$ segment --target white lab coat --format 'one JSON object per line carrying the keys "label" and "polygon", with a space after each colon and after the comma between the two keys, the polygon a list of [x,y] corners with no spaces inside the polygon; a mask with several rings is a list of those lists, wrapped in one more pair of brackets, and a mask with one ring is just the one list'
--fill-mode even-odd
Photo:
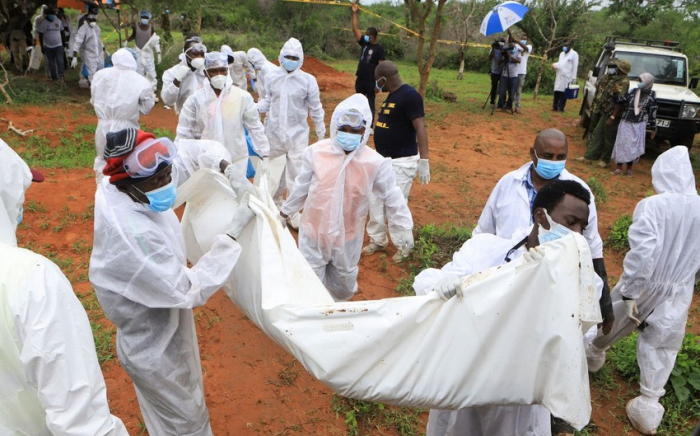
{"label": "white lab coat", "polygon": [[95,24],[92,28],[86,20],[78,30],[71,49],[71,53],[79,52],[82,58],[82,60],[88,71],[88,79],[91,83],[96,72],[104,68],[103,45],[101,39],[101,30],[99,26]]}
{"label": "white lab coat", "polygon": [[105,165],[104,154],[107,133],[119,131],[128,128],[139,129],[139,114],[148,114],[155,103],[155,95],[148,81],[136,72],[137,64],[131,53],[125,49],[119,49],[112,56],[113,67],[101,70],[95,75],[91,84],[91,101],[98,119],[95,135],[96,155],[94,167],[98,183],[102,176],[102,171]]}
{"label": "white lab coat", "polygon": [[279,184],[279,188],[273,197],[279,205],[285,190],[293,191],[294,182],[301,168],[301,157],[304,150],[309,144],[309,127],[306,118],[311,117],[314,123],[318,140],[324,139],[326,132],[324,121],[324,111],[321,104],[319,89],[315,77],[301,70],[303,63],[303,51],[301,43],[292,37],[284,45],[279,55],[280,64],[285,55],[292,55],[298,57],[302,65],[291,73],[280,66],[271,71],[265,79],[266,96],[260,99],[257,106],[259,112],[268,114],[265,127],[270,146],[270,159],[286,155],[285,180]]}
{"label": "white lab coat", "polygon": [[[518,169],[508,173],[501,178],[489,197],[473,234],[490,233],[508,239],[513,237],[517,229],[529,227],[532,223],[529,199],[524,183],[527,177],[527,172],[533,164],[529,162]],[[564,169],[558,178],[562,180],[574,180],[586,188],[591,194],[591,199],[588,225],[583,234],[590,246],[593,259],[603,258],[603,243],[598,231],[597,213],[593,194],[587,184],[580,179]]]}
{"label": "white lab coat", "polygon": [[160,37],[154,32],[144,46],[139,51],[137,72],[148,80],[151,85],[154,92],[157,90],[156,57],[161,52],[160,43]]}
{"label": "white lab coat", "polygon": [[215,140],[223,144],[231,156],[233,165],[242,178],[245,178],[249,154],[245,136],[246,128],[253,142],[253,149],[261,156],[270,156],[270,147],[252,97],[248,92],[234,86],[229,77],[226,84],[218,98],[213,88],[209,84],[193,94],[188,98],[180,112],[176,140],[183,139],[202,139]]}
{"label": "white lab coat", "polygon": [[413,227],[412,218],[403,195],[395,181],[391,161],[365,145],[369,137],[369,125],[367,127],[360,146],[348,155],[335,141],[337,130],[336,119],[343,111],[353,108],[360,110],[366,120],[371,120],[371,114],[366,97],[356,93],[339,104],[334,112],[331,124],[331,138],[312,145],[304,151],[300,175],[281,211],[288,215],[293,215],[303,207],[299,237],[299,249],[336,301],[348,300],[357,290],[358,265],[364,237],[364,227],[369,208],[369,193],[374,194],[386,204],[391,229],[411,231]]}
{"label": "white lab coat", "polygon": [[[516,436],[551,436],[550,412],[543,405],[530,405],[524,406],[510,405],[508,406],[485,406],[452,410],[441,410],[435,409],[430,411],[426,436]],[[451,276],[460,277],[476,273],[491,267],[504,264],[506,255],[519,242],[518,238],[511,240],[488,234],[477,234],[467,241],[453,257],[453,260],[440,269],[431,268],[423,271],[416,276],[413,287],[417,295],[424,295],[431,292],[436,283],[443,278]],[[522,246],[509,255],[511,260],[521,257],[526,249]],[[527,234],[522,228],[517,235]],[[599,288],[603,289],[601,281]]]}
{"label": "white lab coat", "polygon": [[266,95],[266,85],[267,75],[272,71],[278,68],[278,66],[268,61],[262,52],[256,48],[252,48],[248,50],[247,55],[248,61],[254,65],[255,77],[255,91],[258,96],[258,99],[264,99]]}
{"label": "white lab coat", "polygon": [[623,296],[636,300],[639,312],[637,319],[646,321],[646,328],[638,332],[637,345],[637,358],[640,369],[640,389],[642,394],[651,400],[651,404],[635,403],[631,412],[649,420],[648,426],[653,427],[654,415],[660,420],[663,413],[661,406],[655,403],[665,394],[664,387],[668,380],[683,340],[689,307],[692,301],[694,283],[700,268],[700,202],[687,148],[683,146],[676,146],[658,157],[652,168],[652,182],[657,194],[641,200],[634,211],[633,222],[628,233],[630,250],[625,257],[623,265],[624,270],[619,282],[613,291],[613,307],[616,314],[612,332],[606,336],[599,334],[593,343],[593,351],[599,353],[634,330],[636,326],[626,317]]}
{"label": "white lab coat", "polygon": [[16,245],[16,238],[15,234],[18,222],[22,217],[25,192],[31,184],[32,180],[32,176],[28,166],[15,151],[0,138],[0,243]]}
{"label": "white lab coat", "polygon": [[95,351],[90,323],[81,304],[74,294],[70,284],[58,267],[43,256],[0,242],[0,364],[0,434],[41,436],[62,435],[87,436],[129,436],[120,419],[110,414],[105,384]]}
{"label": "white lab coat", "polygon": [[[95,194],[95,240],[90,265],[90,278],[105,314],[117,327],[117,349],[120,362],[133,381],[146,426],[151,434],[211,436],[212,432],[204,399],[201,365],[192,308],[203,305],[219,289],[229,276],[240,254],[240,245],[225,235],[217,236],[211,249],[192,268],[188,268],[180,223],[172,210],[160,213],[150,211],[147,206],[133,201],[129,196],[119,191],[105,178]],[[179,184],[183,182],[182,168],[195,169],[195,162],[177,162],[201,155],[195,149],[179,152],[173,167],[173,179]],[[177,145],[179,149],[211,146],[211,142],[185,141]]]}
{"label": "white lab coat", "polygon": [[564,92],[570,83],[576,80],[578,67],[579,57],[578,53],[572,48],[567,53],[563,52],[560,53],[558,62],[554,63],[553,65],[556,71],[554,90],[557,91]]}
{"label": "white lab coat", "polygon": [[208,80],[204,74],[203,70],[191,70],[180,83],[179,87],[174,85],[175,72],[180,65],[187,65],[184,54],[180,54],[180,60],[181,62],[163,73],[162,80],[161,99],[165,105],[173,107],[176,114],[179,114],[187,99],[191,95],[202,88],[210,86]]}

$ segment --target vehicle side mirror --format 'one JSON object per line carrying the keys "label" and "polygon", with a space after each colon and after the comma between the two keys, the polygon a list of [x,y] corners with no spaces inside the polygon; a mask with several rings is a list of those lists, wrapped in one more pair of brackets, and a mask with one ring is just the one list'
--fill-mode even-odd
{"label": "vehicle side mirror", "polygon": [[593,77],[598,77],[600,73],[601,69],[601,67],[597,66],[593,68]]}
{"label": "vehicle side mirror", "polygon": [[699,78],[697,77],[693,77],[692,79],[691,77],[689,88],[692,89],[696,89],[698,85],[698,82]]}

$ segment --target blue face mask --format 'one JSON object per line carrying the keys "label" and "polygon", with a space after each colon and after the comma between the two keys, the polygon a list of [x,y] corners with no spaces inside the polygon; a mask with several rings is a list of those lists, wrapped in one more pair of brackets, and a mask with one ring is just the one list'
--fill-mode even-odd
{"label": "blue face mask", "polygon": [[50,22],[52,22],[56,19],[56,15],[48,15],[47,18]]}
{"label": "blue face mask", "polygon": [[370,42],[370,37],[368,35],[364,35],[363,38],[364,41],[368,43]]}
{"label": "blue face mask", "polygon": [[548,231],[542,225],[538,224],[538,239],[541,245],[542,244],[556,240],[566,236],[570,234],[571,230],[564,226],[558,223],[554,222],[545,210],[545,215],[548,221],[550,228]]}
{"label": "blue face mask", "polygon": [[141,19],[140,21],[142,25],[148,25],[149,21],[148,19]]}
{"label": "blue face mask", "polygon": [[564,46],[566,47],[563,47],[562,49],[565,53],[568,52],[568,47]]}
{"label": "blue face mask", "polygon": [[527,45],[527,40],[522,40],[520,41],[523,45]]}
{"label": "blue face mask", "polygon": [[378,80],[375,80],[375,88],[380,92],[384,91],[383,90],[383,88],[386,84],[387,83],[383,84],[385,85],[379,86],[379,81],[383,78],[381,78]]}
{"label": "blue face mask", "polygon": [[539,158],[535,151],[535,155],[537,158],[537,164],[535,167],[536,172],[543,178],[547,180],[551,180],[560,175],[560,173],[565,169],[566,160],[558,161],[547,160]]}
{"label": "blue face mask", "polygon": [[362,135],[353,133],[338,131],[336,137],[336,141],[346,152],[351,152],[357,148],[360,144],[362,139]]}
{"label": "blue face mask", "polygon": [[16,224],[18,225],[22,222],[23,218],[23,206],[21,206],[18,212],[18,215],[16,220]]}
{"label": "blue face mask", "polygon": [[176,200],[176,187],[172,181],[164,186],[148,192],[143,193],[147,198],[149,202],[148,206],[150,210],[157,212],[162,212],[166,211],[172,207]]}
{"label": "blue face mask", "polygon": [[299,60],[295,61],[290,59],[284,58],[283,57],[281,63],[283,67],[283,68],[289,72],[291,72],[299,68],[300,62]]}

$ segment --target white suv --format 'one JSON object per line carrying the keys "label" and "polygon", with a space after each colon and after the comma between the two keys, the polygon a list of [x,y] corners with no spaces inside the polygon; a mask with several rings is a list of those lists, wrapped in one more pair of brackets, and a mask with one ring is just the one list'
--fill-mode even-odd
{"label": "white suv", "polygon": [[647,72],[655,76],[655,82],[653,86],[658,102],[657,122],[658,132],[656,138],[669,140],[672,146],[681,144],[691,147],[696,133],[700,133],[700,99],[691,89],[697,88],[698,78],[689,78],[687,57],[678,50],[678,42],[645,40],[615,37],[607,37],[593,70],[589,71],[585,85],[582,106],[580,112],[582,126],[587,127],[590,119],[592,103],[598,79],[605,74],[609,60],[613,57],[629,61],[631,65],[629,76],[632,87],[640,73]]}

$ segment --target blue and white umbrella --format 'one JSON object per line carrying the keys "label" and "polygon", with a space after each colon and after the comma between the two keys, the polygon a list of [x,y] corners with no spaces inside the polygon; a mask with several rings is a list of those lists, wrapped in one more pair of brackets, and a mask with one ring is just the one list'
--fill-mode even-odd
{"label": "blue and white umbrella", "polygon": [[487,36],[504,31],[516,23],[521,21],[529,9],[529,8],[515,1],[505,1],[497,6],[486,15],[481,24],[480,33]]}

